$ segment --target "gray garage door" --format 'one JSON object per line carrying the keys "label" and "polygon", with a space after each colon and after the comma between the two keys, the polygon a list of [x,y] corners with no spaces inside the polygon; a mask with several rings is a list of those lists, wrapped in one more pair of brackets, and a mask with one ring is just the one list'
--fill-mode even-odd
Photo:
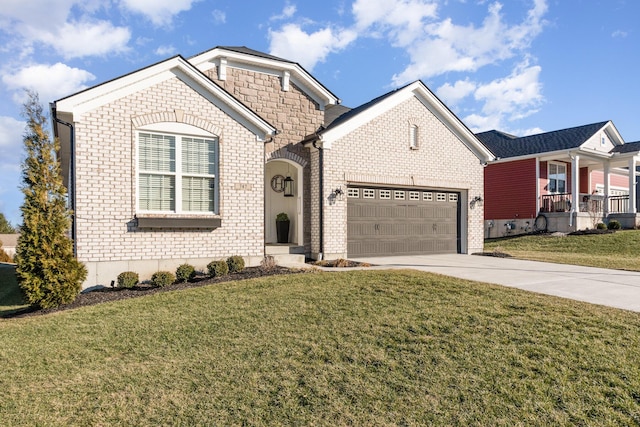
{"label": "gray garage door", "polygon": [[363,187],[354,187],[347,188],[348,222],[348,257],[364,256],[456,253],[460,252],[460,194],[456,192],[433,190]]}

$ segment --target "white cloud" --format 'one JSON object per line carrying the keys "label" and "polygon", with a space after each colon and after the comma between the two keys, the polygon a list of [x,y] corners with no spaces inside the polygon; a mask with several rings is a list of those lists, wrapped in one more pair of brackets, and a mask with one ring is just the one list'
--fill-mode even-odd
{"label": "white cloud", "polygon": [[398,45],[406,48],[410,58],[410,64],[401,72],[393,76],[393,83],[398,86],[413,80],[432,77],[449,72],[474,72],[483,66],[513,57],[519,51],[526,49],[534,38],[541,32],[545,24],[543,17],[547,10],[546,0],[535,0],[533,8],[528,11],[527,16],[521,24],[510,26],[504,22],[501,12],[502,8],[501,3],[494,3],[489,6],[488,13],[481,26],[468,25],[464,26],[454,24],[449,18],[423,26],[424,32],[414,39],[405,38],[398,40]]}
{"label": "white cloud", "polygon": [[174,16],[180,13],[191,9],[192,5],[200,0],[121,0],[120,4],[125,8],[135,13],[141,14],[148,18],[154,25],[159,26],[171,25]]}
{"label": "white cloud", "polygon": [[127,45],[131,36],[130,29],[123,27],[114,27],[110,22],[104,21],[96,21],[94,22],[66,22],[54,32],[48,32],[32,31],[34,38],[51,46],[61,54],[65,59],[96,55],[104,55],[115,52],[123,52],[128,50]]}
{"label": "white cloud", "polygon": [[298,24],[286,24],[278,31],[269,30],[270,54],[298,62],[309,71],[313,69],[318,62],[324,61],[329,53],[340,51],[350,44],[356,37],[355,31],[340,29],[336,30],[329,27],[321,29],[312,33],[306,33]]}
{"label": "white cloud", "polygon": [[166,57],[170,56],[175,54],[177,50],[174,46],[170,45],[168,46],[159,46],[154,52],[156,55]]}
{"label": "white cloud", "polygon": [[25,129],[25,122],[20,121],[8,116],[0,116],[0,170],[2,170],[2,179],[0,179],[0,212],[3,212],[12,223],[19,223],[19,217],[18,208],[22,201],[22,195],[17,191],[20,179],[21,163],[23,156],[23,136]]}
{"label": "white cloud", "polygon": [[48,102],[81,90],[88,87],[84,84],[95,79],[95,76],[87,71],[77,68],[73,68],[61,63],[57,63],[53,65],[39,64],[28,66],[19,70],[13,74],[7,74],[2,76],[3,83],[11,90],[16,91],[13,100],[20,104],[25,101],[23,89],[28,89],[35,90],[43,102]]}
{"label": "white cloud", "polygon": [[611,37],[616,38],[625,38],[628,36],[628,32],[626,31],[621,30],[617,30],[612,33]]}
{"label": "white cloud", "polygon": [[476,83],[472,82],[467,79],[463,80],[459,80],[452,85],[450,83],[446,83],[438,88],[436,91],[437,96],[446,104],[450,106],[455,105],[460,101],[473,93],[477,87]]}
{"label": "white cloud", "polygon": [[226,16],[225,12],[216,9],[212,11],[212,15],[213,17],[214,23],[218,24],[222,24],[226,23]]}
{"label": "white cloud", "polygon": [[283,10],[280,14],[271,16],[270,19],[272,21],[283,20],[291,18],[296,13],[297,9],[297,7],[287,2]]}
{"label": "white cloud", "polygon": [[437,17],[437,2],[421,0],[356,0],[352,7],[352,11],[356,21],[356,28],[360,31],[373,31],[373,35],[383,32],[389,32],[394,44],[401,46],[406,46],[411,43],[422,34],[426,19],[433,19]]}
{"label": "white cloud", "polygon": [[526,60],[518,65],[508,77],[497,79],[483,85],[478,85],[473,93],[474,99],[482,104],[481,112],[468,115],[463,120],[474,132],[496,129],[516,134],[527,134],[536,133],[537,128],[521,131],[510,130],[509,123],[528,116],[538,111],[539,106],[545,101],[542,95],[542,86],[539,80],[541,69],[538,65],[531,66]]}

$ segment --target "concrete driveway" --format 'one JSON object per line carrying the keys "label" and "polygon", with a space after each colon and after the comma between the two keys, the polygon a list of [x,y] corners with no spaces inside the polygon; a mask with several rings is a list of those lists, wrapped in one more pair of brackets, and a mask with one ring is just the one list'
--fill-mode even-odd
{"label": "concrete driveway", "polygon": [[436,255],[354,258],[354,260],[389,268],[408,268],[437,273],[460,278],[502,285],[591,303],[640,312],[640,272],[631,272],[588,267],[482,256],[454,254]]}

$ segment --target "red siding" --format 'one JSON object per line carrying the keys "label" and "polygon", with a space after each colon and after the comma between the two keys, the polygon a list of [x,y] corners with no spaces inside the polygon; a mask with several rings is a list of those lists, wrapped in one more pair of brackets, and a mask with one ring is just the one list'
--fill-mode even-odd
{"label": "red siding", "polygon": [[590,194],[589,187],[589,182],[588,180],[589,176],[589,172],[587,167],[582,167],[584,168],[580,168],[579,185],[579,192],[582,193]]}
{"label": "red siding", "polygon": [[485,219],[500,219],[533,218],[537,215],[536,208],[536,183],[535,158],[511,162],[490,164],[484,170],[485,196]]}

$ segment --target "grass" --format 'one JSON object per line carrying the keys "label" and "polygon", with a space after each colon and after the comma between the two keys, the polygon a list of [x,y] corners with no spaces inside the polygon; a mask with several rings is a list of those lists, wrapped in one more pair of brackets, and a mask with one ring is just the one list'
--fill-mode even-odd
{"label": "grass", "polygon": [[607,268],[636,271],[640,271],[640,230],[625,230],[610,234],[566,236],[531,235],[485,241],[485,251],[498,251],[522,259]]}
{"label": "grass", "polygon": [[415,271],[354,271],[277,276],[166,293],[42,316],[0,321],[0,417],[3,425],[479,425],[505,426],[556,425],[636,425],[640,424],[640,314]]}
{"label": "grass", "polygon": [[15,265],[10,264],[0,263],[0,315],[9,314],[27,306],[24,302],[22,293],[18,285],[15,273]]}

